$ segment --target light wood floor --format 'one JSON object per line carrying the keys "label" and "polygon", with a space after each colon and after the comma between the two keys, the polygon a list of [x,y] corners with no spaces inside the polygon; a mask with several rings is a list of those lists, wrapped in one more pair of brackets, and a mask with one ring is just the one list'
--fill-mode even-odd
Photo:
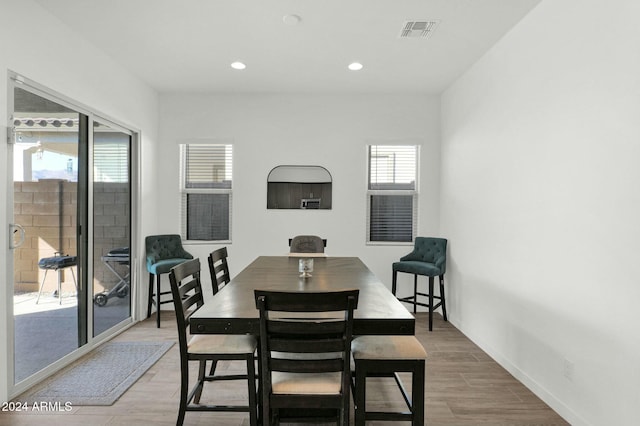
{"label": "light wood floor", "polygon": [[[416,334],[428,352],[425,407],[427,424],[433,426],[439,425],[544,426],[569,424],[450,324],[443,321],[439,315],[435,316],[433,332],[427,332],[427,315],[420,312],[417,316]],[[147,425],[175,425],[180,377],[177,342],[157,363],[112,406],[75,406],[70,412],[50,413],[45,412],[13,413],[0,412],[0,425],[56,425],[75,426],[124,425],[128,426]],[[136,325],[115,339],[125,341],[176,341],[174,317],[168,311],[162,321],[162,328],[158,330],[153,318]],[[187,412],[184,425],[229,426],[248,425],[248,415],[237,413],[209,413]],[[401,399],[392,381],[369,381],[368,402],[372,409],[376,404],[402,406],[397,404]],[[247,398],[244,384],[223,383],[224,388],[207,394],[207,387],[202,397],[233,402]],[[241,364],[230,363],[224,366],[232,371],[241,368]],[[388,424],[383,422],[370,422],[370,426]]]}

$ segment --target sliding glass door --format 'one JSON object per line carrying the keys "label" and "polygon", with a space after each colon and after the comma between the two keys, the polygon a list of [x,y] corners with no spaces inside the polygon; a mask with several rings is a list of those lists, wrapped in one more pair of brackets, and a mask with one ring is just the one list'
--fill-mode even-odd
{"label": "sliding glass door", "polygon": [[80,113],[52,100],[16,86],[14,93],[13,127],[15,132],[12,163],[13,173],[13,232],[19,235],[19,242],[13,250],[14,288],[14,383],[19,382],[69,354],[87,342],[80,330],[86,326],[80,312],[84,310],[80,289],[82,285],[80,278],[82,254],[78,252],[78,209],[79,133]]}
{"label": "sliding glass door", "polygon": [[93,171],[92,175],[93,211],[93,330],[94,337],[131,317],[130,272],[131,268],[130,255],[131,229],[131,149],[131,135],[104,122],[96,120],[93,124]]}
{"label": "sliding glass door", "polygon": [[8,259],[13,266],[13,331],[10,344],[13,349],[13,385],[26,387],[76,358],[97,343],[131,322],[132,314],[132,189],[132,132],[34,84],[25,84],[15,78],[9,83],[13,96],[10,100],[11,123],[13,130],[7,162],[7,169],[13,178],[13,212],[9,224],[13,237]]}

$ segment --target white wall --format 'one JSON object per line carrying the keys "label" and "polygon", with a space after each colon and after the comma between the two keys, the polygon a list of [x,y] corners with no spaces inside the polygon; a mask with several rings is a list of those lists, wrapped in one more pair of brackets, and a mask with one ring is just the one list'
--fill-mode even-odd
{"label": "white wall", "polygon": [[[365,246],[366,191],[366,144],[373,142],[406,141],[421,144],[422,173],[419,233],[432,235],[438,229],[439,145],[439,100],[435,97],[407,95],[370,95],[352,96],[330,95],[162,95],[160,105],[160,129],[162,153],[158,166],[162,171],[158,184],[165,194],[158,231],[179,232],[179,198],[178,194],[179,158],[179,144],[190,141],[227,140],[234,144],[232,244],[228,246],[232,276],[259,255],[280,255],[288,253],[288,238],[300,234],[316,234],[328,239],[327,254],[339,256],[359,256],[389,287],[391,279],[391,262],[409,251],[407,246]],[[332,210],[266,210],[267,175],[276,165],[319,165],[327,168],[333,178]],[[187,250],[204,259],[209,252],[218,247],[189,245]]]}
{"label": "white wall", "polygon": [[[142,132],[142,153],[147,158],[153,158],[157,131],[158,98],[156,93],[92,46],[76,35],[31,0],[3,0],[0,4],[0,15],[2,22],[0,26],[0,135],[6,135],[7,123],[7,70],[12,70],[53,90]],[[8,396],[7,369],[7,338],[9,324],[4,319],[5,313],[10,311],[13,279],[12,264],[7,262],[8,237],[6,224],[10,222],[8,200],[8,191],[12,190],[10,177],[6,173],[0,173],[0,206],[8,206],[0,210],[0,270],[5,272],[4,279],[0,280],[0,355],[0,401],[6,401]],[[154,162],[150,161],[144,165],[141,178],[143,182],[142,195],[143,205],[152,212],[142,223],[142,234],[155,227],[155,204],[156,192],[147,183],[153,184]],[[0,146],[0,161],[6,162],[8,152],[6,143],[2,142]],[[0,165],[0,170],[5,170],[6,166]]]}
{"label": "white wall", "polygon": [[637,279],[640,275],[640,69],[640,3],[634,0],[619,0],[612,2],[572,0],[545,0],[442,96],[442,144],[441,230],[450,240],[451,259],[448,269],[450,287],[448,308],[452,322],[574,424],[611,425],[637,425],[640,420],[640,286]]}

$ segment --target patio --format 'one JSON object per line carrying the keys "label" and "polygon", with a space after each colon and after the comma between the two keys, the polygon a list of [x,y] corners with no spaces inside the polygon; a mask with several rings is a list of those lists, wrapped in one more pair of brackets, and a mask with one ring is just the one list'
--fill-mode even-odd
{"label": "patio", "polygon": [[[50,292],[43,292],[38,303],[36,303],[38,292],[23,292],[14,294],[15,360],[15,378],[17,383],[76,349],[78,345],[78,314],[77,299],[74,293],[62,292],[62,300]],[[129,296],[122,298],[116,297],[109,299],[107,305],[100,307],[93,305],[94,313],[94,335],[97,335],[129,316]]]}

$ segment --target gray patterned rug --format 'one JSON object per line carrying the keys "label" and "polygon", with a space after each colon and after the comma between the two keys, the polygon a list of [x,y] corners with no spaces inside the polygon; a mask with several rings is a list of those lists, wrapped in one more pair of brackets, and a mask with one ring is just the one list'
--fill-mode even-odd
{"label": "gray patterned rug", "polygon": [[24,395],[20,397],[21,401],[32,403],[50,402],[64,404],[69,402],[72,406],[91,405],[111,405],[172,347],[173,342],[107,342],[86,356],[57,373]]}

